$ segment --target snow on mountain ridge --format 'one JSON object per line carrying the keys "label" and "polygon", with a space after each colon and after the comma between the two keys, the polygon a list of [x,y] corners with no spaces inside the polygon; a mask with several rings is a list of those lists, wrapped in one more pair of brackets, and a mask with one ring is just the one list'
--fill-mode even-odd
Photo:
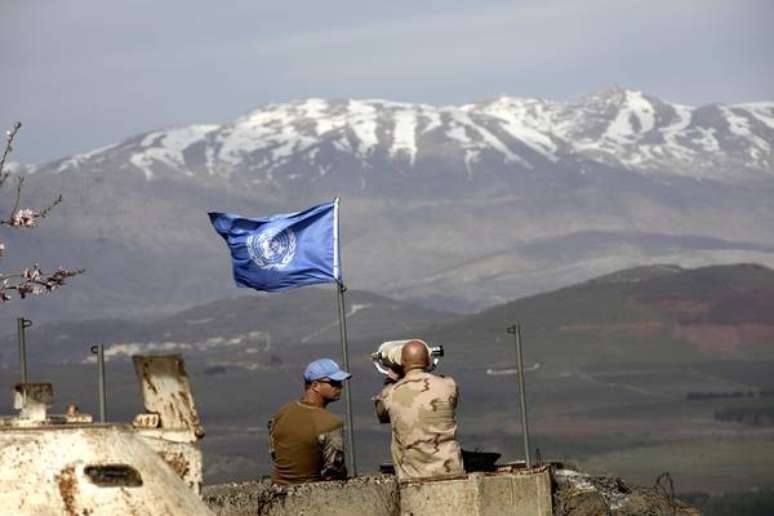
{"label": "snow on mountain ridge", "polygon": [[[153,179],[153,174],[152,168],[155,162],[161,162],[173,168],[178,167],[185,170],[185,159],[183,153],[190,145],[198,142],[209,133],[217,129],[218,125],[193,125],[170,130],[148,133],[143,139],[140,145],[146,150],[142,152],[133,154],[130,158],[130,162],[136,167],[143,171],[147,180]],[[189,171],[185,172],[189,175],[194,175]]]}
{"label": "snow on mountain ridge", "polygon": [[[70,168],[75,168],[95,157],[112,149],[118,145],[116,144],[111,144],[93,150],[88,152],[74,155],[61,161],[56,169],[56,172],[62,172]],[[34,166],[29,168],[28,174],[36,171],[38,167]]]}
{"label": "snow on mountain ridge", "polygon": [[768,126],[769,128],[774,129],[774,102],[754,102],[750,103],[742,103],[729,106],[729,107],[743,109],[748,111],[754,115],[760,122]]}
{"label": "snow on mountain ridge", "polygon": [[[741,175],[774,176],[774,158],[771,144],[774,140],[774,135],[760,118],[766,118],[766,106],[774,107],[774,103],[764,103],[756,113],[739,105],[723,105],[713,104],[696,108],[662,101],[638,91],[615,89],[584,97],[576,104],[566,106],[553,130],[572,143],[580,154],[611,164],[618,164],[647,174],[672,174],[702,179],[733,180]],[[741,127],[750,127],[746,134],[741,133]]]}
{"label": "snow on mountain ridge", "polygon": [[[729,181],[741,177],[774,177],[774,102],[694,107],[666,102],[638,91],[617,88],[598,92],[571,103],[505,96],[492,100],[456,106],[435,106],[375,99],[330,99],[312,98],[261,107],[225,125],[201,125],[155,132],[134,140],[130,163],[150,180],[163,167],[179,169],[192,176],[186,149],[203,145],[207,172],[226,175],[239,167],[265,174],[266,180],[273,181],[273,174],[299,157],[318,169],[323,176],[331,167],[329,152],[322,154],[321,149],[351,155],[368,169],[377,155],[406,167],[415,167],[418,160],[435,152],[457,152],[471,179],[484,155],[501,157],[503,164],[532,170],[543,161],[551,164],[574,155],[647,174],[669,174]],[[77,168],[100,156],[98,151],[54,162],[58,171]],[[128,145],[110,146],[104,153]]]}

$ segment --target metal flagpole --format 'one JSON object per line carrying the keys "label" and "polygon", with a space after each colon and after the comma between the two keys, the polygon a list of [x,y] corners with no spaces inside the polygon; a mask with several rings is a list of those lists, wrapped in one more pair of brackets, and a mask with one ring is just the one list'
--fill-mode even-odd
{"label": "metal flagpole", "polygon": [[[342,360],[344,369],[349,372],[349,362],[347,338],[346,315],[345,309],[344,292],[347,290],[342,281],[339,246],[339,236],[340,232],[339,221],[339,198],[335,198],[334,219],[334,276],[339,279],[336,283],[337,287],[338,317],[342,350]],[[353,477],[357,475],[357,468],[356,455],[354,441],[354,431],[351,396],[350,381],[345,381],[344,386],[347,416],[347,421],[348,469]]]}
{"label": "metal flagpole", "polygon": [[[357,471],[354,441],[354,432],[351,397],[350,381],[345,381],[344,386],[347,415],[347,435],[349,452],[347,455],[349,459],[349,469],[353,477],[357,475]],[[338,299],[338,306],[339,322],[342,350],[343,366],[346,371],[349,371],[349,365],[347,339],[346,322],[344,299],[344,293],[346,288],[342,283],[337,283]]]}
{"label": "metal flagpole", "polygon": [[520,405],[522,432],[525,457],[525,462],[526,468],[531,468],[529,437],[527,417],[527,411],[524,374],[523,359],[520,332],[520,324],[517,323],[507,329],[508,333],[513,334],[516,351],[518,378],[518,383],[520,399]]}

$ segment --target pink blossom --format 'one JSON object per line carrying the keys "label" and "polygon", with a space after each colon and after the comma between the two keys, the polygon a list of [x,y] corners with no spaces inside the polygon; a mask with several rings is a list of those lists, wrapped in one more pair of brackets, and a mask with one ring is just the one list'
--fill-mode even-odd
{"label": "pink blossom", "polygon": [[37,264],[31,269],[25,269],[23,272],[23,276],[25,280],[32,281],[38,280],[41,276],[41,272]]}
{"label": "pink blossom", "polygon": [[30,209],[24,209],[16,211],[13,216],[10,222],[10,225],[16,227],[32,227],[36,225],[40,217],[40,213]]}
{"label": "pink blossom", "polygon": [[[22,298],[31,295],[37,295],[54,290],[64,285],[67,278],[85,272],[81,270],[68,270],[60,267],[53,273],[44,273],[36,263],[32,268],[25,269],[21,272],[5,273],[0,273],[0,304],[11,300],[11,292],[15,290],[18,296]],[[9,219],[0,219],[0,225],[22,228],[34,227],[47,215],[50,210],[63,200],[60,194],[49,206],[40,211],[29,209],[14,210]],[[6,140],[5,149],[0,151],[0,188],[11,174],[3,169],[7,155],[12,151],[11,145],[17,132],[21,127],[21,123],[17,122],[12,130],[6,132]],[[23,176],[18,179],[15,206],[18,205],[22,190]],[[5,245],[0,241],[0,258],[5,253]]]}

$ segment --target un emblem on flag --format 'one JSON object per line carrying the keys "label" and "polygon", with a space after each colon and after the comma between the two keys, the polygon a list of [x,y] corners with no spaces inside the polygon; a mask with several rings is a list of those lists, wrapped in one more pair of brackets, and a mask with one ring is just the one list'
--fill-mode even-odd
{"label": "un emblem on flag", "polygon": [[295,255],[296,249],[296,237],[293,231],[289,228],[284,230],[280,230],[269,228],[257,234],[250,235],[247,240],[247,248],[252,261],[259,267],[263,269],[273,269],[280,270],[285,268],[292,260]]}

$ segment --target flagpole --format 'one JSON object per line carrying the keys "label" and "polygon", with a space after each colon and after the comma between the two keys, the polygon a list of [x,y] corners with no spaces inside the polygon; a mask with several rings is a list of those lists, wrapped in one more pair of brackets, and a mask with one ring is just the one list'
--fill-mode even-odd
{"label": "flagpole", "polygon": [[[334,228],[334,275],[339,279],[336,283],[337,289],[338,318],[342,351],[342,358],[343,366],[346,371],[350,371],[347,337],[346,317],[344,297],[346,287],[341,280],[340,258],[339,245],[339,198],[336,198],[334,215],[335,219]],[[349,451],[346,455],[348,459],[348,469],[353,477],[357,476],[356,455],[354,441],[354,431],[351,396],[350,381],[346,381],[344,385],[347,419],[347,443]]]}
{"label": "flagpole", "polygon": [[[357,475],[354,441],[354,432],[351,397],[350,381],[346,381],[344,386],[347,416],[347,440],[349,451],[347,455],[349,462],[349,469],[353,477]],[[350,371],[349,366],[346,325],[346,318],[344,304],[344,293],[347,289],[342,283],[337,283],[339,323],[342,349],[342,355],[343,367],[346,371]]]}

